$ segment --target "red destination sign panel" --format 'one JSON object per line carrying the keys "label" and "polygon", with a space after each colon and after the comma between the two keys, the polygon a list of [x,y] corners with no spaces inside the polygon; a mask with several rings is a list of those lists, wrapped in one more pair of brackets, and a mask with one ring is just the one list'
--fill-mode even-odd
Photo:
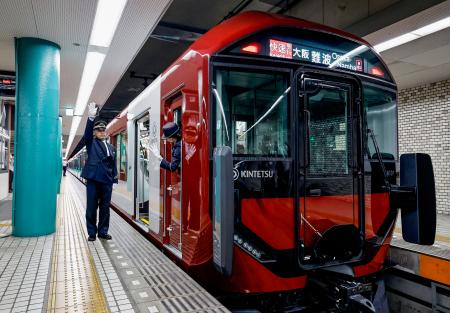
{"label": "red destination sign panel", "polygon": [[292,59],[292,43],[290,43],[273,39],[270,39],[270,56],[275,57],[281,58]]}

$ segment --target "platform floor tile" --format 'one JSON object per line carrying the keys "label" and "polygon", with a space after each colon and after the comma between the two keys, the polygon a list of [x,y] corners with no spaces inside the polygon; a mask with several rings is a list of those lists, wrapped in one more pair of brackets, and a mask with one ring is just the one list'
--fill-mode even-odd
{"label": "platform floor tile", "polygon": [[[154,313],[177,312],[230,312],[167,257],[117,214],[111,210],[110,230],[113,240],[109,241],[100,241],[108,257],[102,259],[110,259],[112,265],[115,269],[130,301],[132,309],[137,312]],[[85,187],[78,182],[78,193],[84,203]],[[129,306],[126,301],[118,302],[118,310],[128,310]]]}
{"label": "platform floor tile", "polygon": [[[99,239],[93,242],[89,242],[88,246],[93,259],[93,263],[99,276],[99,280],[103,289],[106,301],[110,312],[122,312],[131,313],[135,311],[116,270],[111,260],[102,244],[103,240]],[[72,195],[76,204],[77,214],[82,221],[83,226],[85,229],[85,190],[75,178],[71,177],[66,179],[71,189]]]}
{"label": "platform floor tile", "polygon": [[54,234],[49,236],[21,238],[10,236],[0,238],[0,312],[41,312],[45,309],[47,289],[47,279],[48,281]]}

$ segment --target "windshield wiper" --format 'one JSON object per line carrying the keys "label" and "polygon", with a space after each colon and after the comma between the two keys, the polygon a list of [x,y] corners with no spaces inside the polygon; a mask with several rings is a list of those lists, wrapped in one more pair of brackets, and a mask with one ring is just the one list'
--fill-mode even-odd
{"label": "windshield wiper", "polygon": [[382,156],[380,152],[379,147],[374,134],[373,130],[369,129],[367,130],[373,142],[375,149],[377,157],[379,163],[383,174],[383,178],[386,188],[390,189],[390,184],[387,178],[387,174],[386,169],[382,160]]}

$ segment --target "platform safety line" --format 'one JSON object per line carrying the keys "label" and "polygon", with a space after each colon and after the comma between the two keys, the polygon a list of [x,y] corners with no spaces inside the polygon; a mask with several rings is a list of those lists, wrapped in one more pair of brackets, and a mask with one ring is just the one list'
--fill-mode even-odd
{"label": "platform safety line", "polygon": [[[75,210],[79,213],[77,213],[79,224],[84,228],[86,227],[83,221],[84,216],[81,208],[85,208],[82,202],[82,196],[79,191],[74,185],[74,181],[71,180],[70,183],[72,187],[73,197],[75,205]],[[103,265],[101,264],[97,265],[92,255],[93,252],[89,254],[89,260],[91,268],[95,269],[95,282],[98,289],[102,294],[106,307],[109,308],[108,300],[106,302],[106,296],[104,292],[104,287],[98,275],[99,268],[101,269]],[[92,249],[94,251],[98,251],[96,247]],[[90,250],[88,246],[89,252]]]}
{"label": "platform safety line", "polygon": [[[93,279],[95,293],[99,298],[93,301],[96,303],[98,302],[102,303],[102,308],[99,309],[95,308],[94,312],[103,312],[107,313],[109,311],[109,307],[106,300],[106,296],[102,287],[95,262],[91,252],[87,244],[85,247],[88,253],[88,260],[90,265],[91,275]],[[80,210],[81,201],[78,195],[72,194],[73,200],[73,207],[75,215],[78,217],[78,224],[81,229],[83,229],[86,227],[82,220],[83,217],[82,210]],[[74,187],[70,181],[70,183],[72,192],[76,192]],[[78,206],[76,205],[78,202]]]}
{"label": "platform safety line", "polygon": [[60,195],[59,193],[58,199],[56,221],[56,233],[54,237],[52,252],[51,270],[50,279],[50,284],[48,292],[48,298],[46,312],[50,313],[55,310],[56,302],[56,291],[57,285],[56,281],[57,277],[57,267],[58,261],[57,263],[58,247],[58,234],[60,230],[61,224],[62,226],[61,219],[61,211],[64,191],[65,189],[64,184],[61,184]]}
{"label": "platform safety line", "polygon": [[[57,290],[58,284],[58,266],[59,260],[58,256],[62,247],[67,248],[66,243],[66,238],[60,234],[71,230],[74,231],[84,229],[75,205],[73,196],[66,193],[67,184],[71,184],[66,180],[62,185],[60,195],[58,201],[57,224],[57,231],[55,236],[51,270],[52,269],[47,308],[48,313],[62,309],[56,307]],[[88,287],[93,293],[92,302],[80,301],[85,303],[83,304],[78,303],[77,307],[64,307],[65,311],[77,310],[80,306],[92,308],[88,312],[108,312],[109,308],[106,302],[105,294],[100,286],[98,274],[95,266],[94,261],[86,242],[82,242],[86,238],[78,238],[80,244],[79,247],[83,249],[86,254],[88,262],[90,266],[90,275],[87,283]],[[69,213],[78,225],[69,226],[63,223],[64,219],[68,222],[70,216],[66,216]],[[74,237],[81,236],[77,233],[73,233]],[[65,257],[65,262],[67,262],[67,257]],[[72,212],[67,211],[71,208]],[[70,226],[70,230],[66,229]],[[63,243],[60,242],[62,239]]]}

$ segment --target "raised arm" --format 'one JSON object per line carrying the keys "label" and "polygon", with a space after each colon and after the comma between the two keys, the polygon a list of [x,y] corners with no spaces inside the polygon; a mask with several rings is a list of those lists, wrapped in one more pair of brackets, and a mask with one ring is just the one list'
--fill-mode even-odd
{"label": "raised arm", "polygon": [[86,146],[90,145],[92,143],[93,139],[93,133],[94,121],[97,114],[98,108],[95,102],[91,102],[88,106],[88,118],[85,129],[84,136]]}
{"label": "raised arm", "polygon": [[85,129],[84,133],[84,137],[86,146],[91,144],[93,140],[93,134],[94,120],[92,120],[89,118],[88,118]]}

